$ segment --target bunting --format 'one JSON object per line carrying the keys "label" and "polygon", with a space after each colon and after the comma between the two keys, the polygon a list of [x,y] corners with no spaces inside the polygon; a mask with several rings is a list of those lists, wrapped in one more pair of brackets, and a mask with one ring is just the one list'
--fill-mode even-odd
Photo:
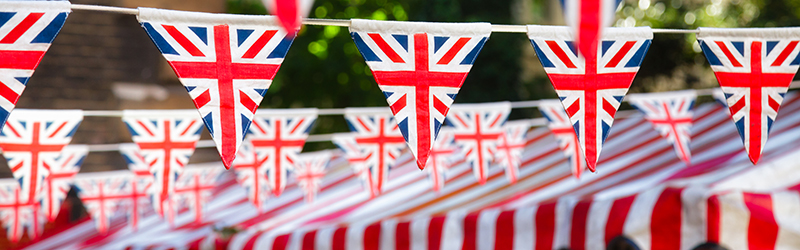
{"label": "bunting", "polygon": [[271,83],[293,40],[291,35],[280,29],[277,18],[272,16],[253,16],[222,14],[214,14],[139,8],[138,18],[147,33],[172,67],[193,100],[217,147],[225,167],[230,168],[258,107]]}
{"label": "bunting", "polygon": [[496,164],[505,169],[506,176],[510,183],[515,184],[519,175],[519,167],[521,163],[521,158],[526,142],[526,135],[531,126],[529,121],[523,120],[504,123],[503,127],[502,125],[503,133],[499,136],[494,157]]}
{"label": "bunting", "polygon": [[41,210],[40,203],[28,199],[23,196],[24,192],[15,180],[7,179],[3,179],[0,183],[0,220],[3,226],[6,230],[6,235],[11,242],[18,242],[27,228],[27,233],[30,238],[36,238],[38,234],[42,232],[45,219],[42,215]]}
{"label": "bunting", "polygon": [[719,88],[714,88],[712,92],[712,99],[713,97],[715,101],[724,107],[728,108],[727,99],[725,96],[725,93]]}
{"label": "bunting", "polygon": [[568,163],[573,176],[579,180],[583,172],[587,167],[583,152],[580,146],[580,142],[566,112],[560,102],[556,100],[544,100],[539,102],[538,108],[541,113],[548,121],[547,125],[555,138],[558,142],[560,148],[568,159]]}
{"label": "bunting", "polygon": [[323,177],[325,176],[326,168],[331,157],[331,153],[327,151],[321,151],[319,152],[306,153],[298,155],[294,165],[294,176],[301,190],[305,193],[306,201],[308,203],[313,203],[316,198],[317,193],[319,192]]}
{"label": "bunting", "polygon": [[61,208],[62,203],[66,197],[72,185],[73,179],[80,169],[81,164],[88,153],[88,147],[84,145],[70,145],[64,147],[61,152],[61,155],[54,159],[54,164],[49,165],[50,175],[45,179],[44,188],[39,200],[46,218],[51,222],[55,221]]}
{"label": "bunting", "polygon": [[455,136],[452,128],[448,127],[445,127],[440,130],[438,137],[434,143],[425,169],[427,172],[432,185],[432,189],[436,192],[438,192],[444,188],[445,180],[445,174],[450,167],[456,157],[462,152],[457,146],[454,139]]}
{"label": "bunting", "polygon": [[237,153],[237,156],[233,163],[233,169],[236,175],[236,180],[241,186],[245,188],[249,200],[256,207],[257,211],[262,211],[262,208],[269,196],[270,192],[269,180],[267,176],[267,171],[265,168],[268,157],[258,155],[249,139],[245,139],[241,148]]}
{"label": "bunting", "polygon": [[291,31],[292,34],[299,29],[302,23],[302,19],[307,16],[313,4],[313,0],[262,0],[265,6],[271,13],[277,17],[284,31]]}
{"label": "bunting", "polygon": [[608,135],[621,101],[626,94],[648,48],[652,38],[652,32],[648,27],[626,28],[609,28],[605,30],[597,55],[586,60],[583,56],[578,56],[568,27],[529,25],[528,34],[539,59],[559,96],[580,141],[581,146],[585,154],[588,168],[594,172],[604,141]]}
{"label": "bunting", "polygon": [[356,132],[345,135],[337,135],[333,137],[331,141],[340,149],[344,152],[344,156],[357,177],[361,178],[364,189],[368,190],[372,198],[376,197],[380,192],[374,188],[375,184],[372,177],[372,171],[367,164],[367,160],[373,156],[368,154],[361,148],[356,141]]}
{"label": "bunting", "polygon": [[800,65],[800,46],[800,28],[764,28],[730,29],[700,28],[697,38],[704,53],[725,95],[732,119],[738,130],[752,164],[758,163],[767,140],[770,129],[777,116],[778,111],[790,84]]}
{"label": "bunting", "polygon": [[560,0],[564,15],[567,25],[571,27],[574,41],[576,42],[580,54],[587,58],[596,56],[600,38],[603,37],[603,31],[615,21],[617,7],[621,4],[622,0]]}
{"label": "bunting", "polygon": [[10,115],[0,134],[0,147],[11,169],[21,188],[21,196],[23,200],[38,199],[47,180],[51,173],[51,167],[58,164],[57,160],[61,154],[62,149],[69,143],[83,118],[83,113],[79,110],[33,110],[19,109]]}
{"label": "bunting", "polygon": [[689,165],[691,156],[689,144],[691,137],[691,130],[693,115],[693,107],[698,94],[693,90],[686,90],[664,93],[632,94],[627,97],[630,104],[643,113],[647,119],[659,133],[663,137],[672,144],[679,158]]}
{"label": "bunting", "polygon": [[[188,162],[195,149],[196,143],[199,139],[202,127],[201,123],[191,110],[154,111],[150,110],[125,110],[122,118],[132,135],[132,139],[139,148],[139,153],[143,162],[149,166],[149,171],[155,177],[150,192],[154,208],[161,216],[167,215],[171,222],[175,211],[174,204],[169,198],[174,194],[175,182]],[[136,158],[128,158],[133,161]]]}
{"label": "bunting", "polygon": [[475,59],[491,33],[491,25],[487,23],[465,23],[461,24],[382,21],[376,21],[353,19],[350,26],[351,35],[385,96],[403,135],[412,153],[416,157],[419,168],[423,170],[440,127],[444,120]]}
{"label": "bunting", "polygon": [[150,194],[154,193],[153,188],[155,180],[154,176],[150,171],[150,165],[145,162],[144,158],[139,151],[139,146],[135,144],[124,144],[120,146],[119,151],[128,164],[129,171],[133,173],[130,192],[128,195],[130,207],[127,211],[127,215],[129,223],[134,231],[138,230],[139,220],[148,209],[154,205],[151,205]]}
{"label": "bunting", "polygon": [[175,190],[174,196],[170,197],[173,201],[183,207],[188,207],[195,215],[195,223],[202,222],[204,206],[210,199],[215,187],[221,180],[224,175],[225,171],[216,164],[208,164],[204,166],[194,166],[185,169],[175,183]]}
{"label": "bunting", "polygon": [[75,180],[75,186],[78,190],[78,195],[87,211],[94,221],[97,231],[102,234],[106,234],[110,228],[110,224],[113,218],[122,215],[131,208],[135,208],[136,200],[136,187],[133,183],[133,175],[127,171],[112,171],[83,174],[79,175]]}
{"label": "bunting", "polygon": [[5,1],[0,8],[0,69],[3,73],[0,76],[0,102],[0,129],[4,125],[40,61],[61,29],[70,11],[70,3],[66,1]]}
{"label": "bunting", "polygon": [[511,110],[511,105],[508,101],[499,103],[477,104],[462,104],[454,105],[451,110],[451,114],[447,118],[448,124],[453,126],[454,139],[466,156],[466,161],[472,166],[474,175],[478,180],[481,185],[485,184],[488,177],[488,167],[495,159],[499,139],[504,132],[503,125],[506,121]]}

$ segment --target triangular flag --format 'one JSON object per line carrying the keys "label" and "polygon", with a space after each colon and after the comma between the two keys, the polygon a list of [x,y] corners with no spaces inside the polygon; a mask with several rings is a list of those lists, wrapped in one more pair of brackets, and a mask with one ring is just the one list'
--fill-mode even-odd
{"label": "triangular flag", "polygon": [[337,135],[333,137],[331,141],[340,149],[343,151],[345,159],[346,159],[356,175],[360,178],[365,189],[368,190],[372,198],[376,197],[381,192],[373,187],[376,185],[372,177],[372,173],[377,171],[371,171],[367,164],[367,161],[371,156],[367,154],[363,148],[356,143],[356,132],[345,135]]}
{"label": "triangular flag", "polygon": [[41,208],[40,203],[22,197],[24,192],[19,186],[18,182],[13,179],[0,179],[0,216],[3,226],[6,230],[6,235],[11,242],[18,242],[27,227],[27,232],[30,238],[35,238],[41,233],[46,220],[41,212]]}
{"label": "triangular flag", "polygon": [[[149,211],[148,208],[152,207],[150,194],[156,194],[154,187],[155,177],[150,171],[150,165],[146,163],[144,157],[140,152],[139,146],[135,144],[130,144],[126,143],[121,145],[119,151],[127,163],[129,169],[133,174],[132,179],[130,183],[131,187],[129,195],[130,201],[129,200],[130,209],[126,210],[129,223],[134,231],[138,230],[139,220],[145,212]],[[152,197],[157,200],[158,196]]]}
{"label": "triangular flag", "polygon": [[3,155],[7,160],[10,167],[22,190],[21,197],[26,200],[40,197],[45,182],[51,173],[50,166],[56,164],[63,148],[69,143],[83,118],[83,112],[79,110],[35,110],[19,109],[10,115],[0,134],[0,147],[3,151]]}
{"label": "triangular flag", "polygon": [[466,161],[471,164],[475,176],[481,185],[485,184],[488,178],[488,167],[493,162],[499,139],[503,134],[503,125],[506,121],[511,110],[511,104],[508,102],[501,102],[497,103],[475,104],[457,104],[452,106],[450,115],[447,118],[448,124],[453,126],[454,139],[456,143],[466,155]]}
{"label": "triangular flag", "polygon": [[87,211],[94,221],[96,228],[100,234],[106,234],[110,227],[111,220],[117,216],[121,215],[120,210],[136,209],[135,202],[139,199],[135,195],[136,186],[132,185],[134,176],[128,171],[119,171],[84,173],[78,175],[75,179],[74,185],[78,190],[78,195]]}
{"label": "triangular flag", "polygon": [[0,6],[0,53],[0,93],[0,129],[4,125],[15,106],[27,83],[43,56],[62,27],[70,11],[70,3],[66,1],[14,1],[10,2],[3,2]]}
{"label": "triangular flag", "polygon": [[122,119],[132,135],[132,139],[139,148],[143,160],[149,166],[149,170],[155,179],[150,193],[153,197],[153,207],[162,216],[166,215],[171,223],[175,211],[173,202],[169,199],[174,193],[174,184],[193,153],[197,142],[200,138],[200,134],[202,127],[201,123],[192,110],[171,110],[167,111],[141,110],[124,110]]}
{"label": "triangular flag", "polygon": [[698,94],[693,90],[678,91],[661,93],[635,94],[631,94],[627,97],[630,104],[640,111],[645,114],[645,119],[648,120],[659,133],[664,138],[673,145],[676,152],[680,159],[689,165],[691,156],[689,145],[691,137],[691,130],[693,115],[693,107]]}
{"label": "triangular flag", "polygon": [[73,179],[79,171],[84,159],[88,153],[88,147],[84,145],[68,145],[63,148],[60,156],[55,159],[53,164],[49,166],[50,175],[45,179],[44,188],[39,198],[41,204],[48,221],[53,222],[58,215],[62,203],[66,197],[72,185]]}
{"label": "triangular flag", "polygon": [[313,4],[313,0],[262,0],[265,6],[273,15],[277,16],[282,26],[284,31],[293,31],[292,34],[299,29],[302,23],[302,19],[307,16]]}
{"label": "triangular flag", "polygon": [[580,54],[586,57],[592,57],[597,53],[597,49],[599,45],[600,37],[604,37],[603,32],[606,28],[612,24],[616,16],[616,10],[623,0],[562,0],[561,3],[567,25],[571,27],[572,36],[576,42]]}
{"label": "triangular flag", "polygon": [[502,126],[503,132],[498,139],[495,155],[495,162],[500,166],[506,169],[506,176],[510,183],[516,183],[519,175],[519,166],[520,168],[522,154],[526,144],[526,137],[527,132],[531,126],[529,121],[520,120],[522,121],[511,121],[506,123]]}
{"label": "triangular flag", "polygon": [[589,169],[594,172],[604,142],[614,121],[614,116],[630,86],[651,42],[652,32],[649,27],[625,28],[609,28],[605,30],[597,56],[586,59],[576,53],[568,27],[529,25],[528,34],[539,59],[559,96],[580,141]]}
{"label": "triangular flag", "polygon": [[487,23],[441,23],[374,21],[353,19],[350,28],[351,35],[385,96],[403,135],[420,169],[424,168],[437,134],[445,118],[475,59],[491,33],[491,25]]}
{"label": "triangular flag", "polygon": [[700,28],[697,38],[704,53],[726,97],[731,116],[742,139],[750,160],[755,164],[759,161],[771,127],[777,117],[778,111],[790,84],[800,65],[800,45],[800,28],[765,28],[731,29]]}
{"label": "triangular flag", "polygon": [[428,175],[432,185],[432,189],[436,192],[440,191],[444,187],[445,181],[445,174],[452,164],[461,151],[457,146],[454,139],[455,136],[452,128],[448,127],[445,127],[440,130],[438,137],[435,141],[433,147],[430,152],[430,156],[425,170],[428,172]]}
{"label": "triangular flag", "polygon": [[254,16],[200,13],[140,8],[138,18],[142,26],[170,64],[193,100],[217,147],[225,167],[230,168],[255,113],[272,81],[292,42],[292,37],[280,29],[276,16]]}
{"label": "triangular flag", "polygon": [[184,169],[180,176],[175,183],[175,193],[171,198],[175,203],[188,208],[194,212],[195,218],[194,222],[198,223],[202,222],[204,206],[211,198],[212,193],[226,172],[215,164],[209,164],[202,166],[190,166]]}
{"label": "triangular flag", "polygon": [[237,153],[237,156],[233,163],[233,169],[236,175],[237,182],[245,189],[249,199],[254,205],[258,211],[262,211],[262,208],[269,196],[270,192],[269,180],[267,176],[266,164],[264,163],[269,159],[268,155],[258,155],[249,139],[245,139],[240,149]]}
{"label": "triangular flag", "polygon": [[310,203],[314,202],[318,192],[319,192],[323,177],[325,176],[327,166],[332,154],[328,151],[321,151],[317,152],[306,153],[298,155],[294,165],[293,175],[297,181],[299,187],[305,193],[306,201]]}
{"label": "triangular flag", "polygon": [[541,100],[539,104],[538,108],[541,113],[548,121],[548,127],[559,144],[560,148],[568,159],[570,168],[573,175],[576,179],[580,179],[583,172],[587,167],[584,154],[580,146],[580,142],[573,127],[571,122],[560,101],[556,100]]}

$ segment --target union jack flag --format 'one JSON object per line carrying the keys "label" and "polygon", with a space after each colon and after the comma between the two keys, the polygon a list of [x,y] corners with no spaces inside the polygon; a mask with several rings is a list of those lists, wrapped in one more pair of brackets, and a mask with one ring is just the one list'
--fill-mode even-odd
{"label": "union jack flag", "polygon": [[109,230],[112,219],[125,215],[135,203],[131,203],[137,199],[135,191],[134,175],[127,171],[113,171],[111,172],[106,172],[82,174],[75,178],[75,186],[78,190],[78,195],[87,211],[94,221],[96,228],[101,234],[105,234]]}
{"label": "union jack flag", "polygon": [[70,4],[66,1],[56,2],[4,2],[0,8],[0,71],[4,72],[0,76],[0,129],[5,123],[8,117],[26,86],[28,81],[55,37],[59,32],[65,21],[70,10]]}
{"label": "union jack flag", "polygon": [[249,200],[255,205],[257,210],[261,211],[263,205],[269,196],[270,191],[269,182],[267,175],[267,170],[263,167],[268,159],[269,158],[258,155],[249,139],[245,139],[244,143],[238,152],[233,164],[233,168],[236,175],[237,182],[244,187],[248,195]]}
{"label": "union jack flag", "polygon": [[587,167],[585,157],[580,146],[580,142],[566,112],[559,100],[544,100],[539,103],[538,108],[541,113],[548,121],[548,127],[551,131],[558,142],[560,147],[564,154],[568,159],[571,170],[576,179],[580,179],[580,176]]}
{"label": "union jack flag", "polygon": [[503,133],[499,136],[494,157],[496,163],[500,166],[506,169],[506,176],[510,183],[516,183],[519,172],[519,167],[521,163],[521,157],[526,144],[526,139],[525,137],[530,127],[530,122],[526,121],[514,121],[503,124]]}
{"label": "union jack flag", "polygon": [[577,43],[580,54],[588,58],[596,55],[599,41],[605,28],[609,26],[613,23],[618,6],[621,4],[622,0],[560,0],[566,23],[572,28],[573,35],[573,39]]}
{"label": "union jack flag", "polygon": [[22,197],[26,200],[38,198],[47,178],[51,173],[50,168],[58,164],[56,160],[61,154],[62,149],[71,141],[72,137],[83,117],[82,111],[78,110],[27,110],[19,109],[11,115],[0,133],[0,146],[3,150],[3,155],[7,160],[10,167],[22,190]]}
{"label": "union jack flag", "polygon": [[70,189],[73,179],[78,172],[83,161],[88,152],[88,147],[83,145],[70,145],[63,148],[60,156],[54,159],[54,164],[49,166],[50,174],[45,180],[44,188],[39,198],[39,200],[42,205],[43,211],[50,222],[54,222],[58,215],[61,205]]}
{"label": "union jack flag", "polygon": [[167,210],[175,211],[169,198],[174,192],[174,184],[194,151],[196,143],[199,139],[202,126],[200,120],[191,115],[192,111],[187,110],[171,111],[165,111],[125,110],[122,118],[132,135],[132,139],[139,148],[142,159],[149,167],[149,171],[154,177],[154,183],[150,190],[151,197],[154,208],[162,217]]}
{"label": "union jack flag", "polygon": [[690,163],[691,154],[689,147],[693,114],[693,108],[697,95],[694,90],[688,90],[663,93],[641,94],[634,94],[627,96],[630,104],[645,114],[645,118],[650,122],[659,133],[663,137],[673,145],[677,154],[686,164]]}
{"label": "union jack flag", "polygon": [[0,221],[2,221],[3,227],[7,230],[6,235],[12,242],[18,242],[27,227],[27,232],[30,238],[35,238],[41,231],[45,221],[40,210],[40,203],[23,197],[24,191],[20,189],[19,185],[14,179],[2,179],[0,182]]}
{"label": "union jack flag", "polygon": [[372,155],[367,153],[356,141],[356,133],[351,133],[347,135],[337,135],[332,138],[332,142],[343,151],[345,157],[356,175],[358,175],[362,182],[365,189],[369,190],[371,197],[376,197],[380,192],[373,187],[376,185],[372,175],[372,170],[368,167],[367,162],[368,159],[372,158]]}
{"label": "union jack flag", "polygon": [[295,157],[301,152],[306,139],[311,128],[317,117],[317,109],[292,109],[290,110],[262,110],[255,116],[247,138],[252,145],[257,160],[260,164],[258,167],[258,171],[266,173],[270,189],[275,196],[280,196],[285,187],[286,183],[287,172],[292,168]]}
{"label": "union jack flag", "polygon": [[724,93],[721,89],[717,88],[712,90],[712,97],[713,97],[715,101],[724,107],[728,108],[727,99]]}
{"label": "union jack flag", "polygon": [[154,176],[150,171],[150,166],[145,162],[144,158],[139,151],[139,147],[135,144],[122,144],[119,150],[123,157],[126,161],[129,169],[133,174],[131,185],[130,202],[129,201],[130,209],[127,210],[129,223],[132,227],[134,231],[138,229],[138,224],[140,217],[152,207],[149,195],[153,193],[153,187],[155,180]]}
{"label": "union jack flag", "polygon": [[235,16],[224,14],[212,14],[140,8],[138,18],[145,30],[170,64],[193,100],[205,124],[215,142],[225,167],[229,169],[242,142],[257,108],[270,85],[292,42],[293,35],[289,35],[279,27],[277,18],[272,16]]}
{"label": "union jack flag", "polygon": [[306,200],[308,203],[312,203],[320,189],[321,182],[326,172],[326,167],[331,157],[331,153],[326,151],[321,151],[321,152],[298,154],[294,167],[294,175],[298,183],[298,185],[305,193]]}
{"label": "union jack flag", "polygon": [[350,31],[358,49],[364,57],[387,101],[403,135],[420,169],[424,168],[437,134],[447,115],[448,111],[483,45],[492,31],[489,23],[451,24],[395,22],[359,20],[352,20]]}
{"label": "union jack flag", "polygon": [[615,114],[631,83],[646,53],[652,38],[652,32],[648,27],[628,28],[608,28],[604,33],[604,37],[615,40],[602,40],[596,57],[591,57],[587,60],[576,53],[568,27],[530,25],[527,31],[538,57],[562,102],[579,139],[590,171],[594,171],[601,151],[602,145],[612,126]]}
{"label": "union jack flag", "polygon": [[187,207],[195,213],[195,222],[201,222],[203,213],[204,206],[211,198],[212,192],[225,172],[215,164],[211,164],[207,166],[195,166],[186,168],[180,176],[175,184],[175,196],[172,197],[178,205]]}
{"label": "union jack flag", "polygon": [[457,146],[454,140],[453,128],[447,127],[441,128],[441,130],[434,144],[430,154],[426,168],[430,180],[432,184],[432,189],[436,192],[440,191],[444,186],[445,182],[445,174],[461,151]]}
{"label": "union jack flag", "polygon": [[361,171],[369,171],[369,176],[367,183],[373,197],[381,193],[388,174],[389,169],[393,166],[397,158],[406,147],[405,141],[397,124],[387,110],[383,108],[349,108],[345,110],[345,118],[349,126],[351,131],[356,132],[355,139],[356,146],[364,157],[364,167]]}
{"label": "union jack flag", "polygon": [[792,80],[800,65],[800,45],[800,28],[738,29],[716,29],[702,28],[697,36],[702,49],[725,95],[731,116],[741,136],[750,160],[755,164],[759,161],[771,127],[776,118],[781,104]]}
{"label": "union jack flag", "polygon": [[497,152],[497,146],[499,139],[503,133],[503,125],[506,121],[511,110],[511,105],[507,102],[500,103],[480,104],[466,104],[454,105],[451,113],[447,118],[448,123],[454,127],[453,131],[455,142],[460,146],[466,157],[466,161],[470,163],[473,168],[473,172],[481,185],[485,184],[488,174],[488,167],[492,163]]}

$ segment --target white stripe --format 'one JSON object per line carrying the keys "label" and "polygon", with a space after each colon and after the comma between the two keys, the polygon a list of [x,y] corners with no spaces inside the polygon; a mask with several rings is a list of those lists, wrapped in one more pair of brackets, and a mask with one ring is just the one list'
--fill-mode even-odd
{"label": "white stripe", "polygon": [[381,222],[380,241],[380,249],[385,250],[394,250],[396,243],[396,234],[397,220],[393,219],[388,219],[390,220],[385,220]]}
{"label": "white stripe", "polygon": [[615,200],[609,199],[610,200],[593,201],[591,205],[587,216],[586,223],[585,242],[587,250],[601,250],[605,249],[605,231],[608,218],[612,205]]}
{"label": "white stripe", "polygon": [[747,237],[750,213],[745,204],[743,195],[739,192],[732,193],[718,196],[719,200],[720,214],[720,226],[719,224],[720,235],[719,240],[724,243],[730,249],[748,249],[748,244]]}
{"label": "white stripe", "polygon": [[773,205],[773,213],[778,224],[779,228],[775,249],[778,250],[783,250],[796,249],[800,248],[800,197],[796,191],[788,191],[777,193],[772,195]]}
{"label": "white stripe", "polygon": [[707,233],[707,210],[706,187],[693,186],[685,189],[681,192],[682,207],[681,236],[681,249],[690,249],[702,243],[707,241],[706,237]]}
{"label": "white stripe", "polygon": [[651,247],[651,221],[653,208],[665,187],[661,186],[644,192],[636,196],[628,214],[625,225],[623,227],[623,234],[629,237],[640,247],[649,248]]}
{"label": "white stripe", "polygon": [[533,250],[535,236],[534,215],[536,211],[536,207],[525,207],[517,210],[514,214],[514,241],[513,248],[516,250]]}
{"label": "white stripe", "polygon": [[492,250],[494,249],[496,230],[496,225],[498,217],[501,211],[496,209],[482,211],[478,216],[476,239],[476,250]]}
{"label": "white stripe", "polygon": [[411,229],[410,236],[410,250],[427,250],[427,242],[428,230],[430,219],[429,217],[421,217],[411,221],[410,226],[410,231]]}
{"label": "white stripe", "polygon": [[298,230],[293,232],[290,236],[289,241],[286,248],[288,250],[300,250],[302,245],[302,240],[304,236],[307,231],[305,230]]}
{"label": "white stripe", "polygon": [[359,223],[357,224],[351,224],[346,231],[345,244],[346,249],[355,250],[362,250],[364,246],[364,236],[366,225]]}
{"label": "white stripe", "polygon": [[566,197],[558,200],[556,207],[555,214],[556,212],[554,243],[554,248],[560,248],[564,247],[569,248],[570,244],[570,239],[572,219],[572,212],[577,202],[576,198],[570,197]]}
{"label": "white stripe", "polygon": [[332,240],[333,234],[336,228],[330,227],[318,230],[315,239],[315,249],[318,250],[328,250],[332,249]]}
{"label": "white stripe", "polygon": [[464,221],[466,214],[462,211],[452,211],[447,214],[442,230],[442,237],[440,249],[461,249],[463,244],[464,236]]}

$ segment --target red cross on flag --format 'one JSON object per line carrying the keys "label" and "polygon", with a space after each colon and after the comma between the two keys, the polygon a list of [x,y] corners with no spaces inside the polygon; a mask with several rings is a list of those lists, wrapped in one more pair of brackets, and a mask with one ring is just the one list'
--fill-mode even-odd
{"label": "red cross on flag", "polygon": [[472,104],[462,104],[454,105],[451,110],[451,114],[447,117],[448,123],[453,126],[454,139],[466,156],[466,161],[472,166],[474,174],[481,185],[486,183],[489,173],[488,167],[494,160],[497,150],[499,139],[504,132],[503,125],[506,121],[511,110],[511,105],[508,101],[498,103]]}
{"label": "red cross on flag", "polygon": [[346,135],[337,135],[333,137],[331,141],[340,149],[343,151],[345,158],[354,172],[362,181],[364,188],[369,191],[371,197],[376,197],[380,192],[374,189],[375,183],[373,180],[371,170],[366,163],[373,155],[367,153],[356,141],[356,137],[357,133],[354,132]]}
{"label": "red cross on flag", "polygon": [[427,172],[432,185],[432,189],[436,192],[439,192],[444,187],[445,181],[445,176],[447,171],[451,166],[449,165],[455,162],[461,152],[455,142],[453,128],[447,127],[443,127],[434,143],[433,147],[430,152],[430,157],[428,158],[428,162],[425,169]]}
{"label": "red cross on flag", "polygon": [[606,28],[594,57],[585,57],[577,53],[570,29],[566,27],[529,25],[528,34],[536,53],[564,107],[579,139],[585,155],[588,168],[594,172],[604,142],[610,131],[616,113],[622,100],[627,92],[651,43],[652,33],[649,27],[625,28]]}
{"label": "red cross on flag", "polygon": [[526,144],[526,135],[531,126],[529,121],[521,120],[508,122],[503,125],[503,133],[499,136],[496,148],[495,156],[495,161],[497,165],[505,168],[506,176],[510,183],[516,183],[519,172],[519,167],[521,163],[522,154]]}
{"label": "red cross on flag", "polygon": [[39,200],[42,205],[42,209],[49,221],[53,223],[58,215],[61,205],[70,189],[75,175],[79,172],[81,164],[88,153],[88,147],[84,145],[68,145],[63,148],[60,156],[56,158],[54,164],[50,165],[50,175],[45,179],[44,188]]}
{"label": "red cross on flag", "polygon": [[57,160],[61,154],[63,148],[69,144],[83,117],[82,110],[33,110],[19,109],[10,115],[0,134],[0,147],[3,151],[3,155],[7,160],[15,179],[17,179],[22,191],[22,199],[37,199],[41,197],[41,192],[51,172],[50,168],[58,164]]}
{"label": "red cross on flag", "polygon": [[385,96],[400,129],[412,153],[416,157],[418,167],[423,170],[437,134],[445,118],[475,59],[491,33],[491,25],[487,23],[434,23],[360,20],[356,19],[351,21],[350,29],[351,35]]}
{"label": "red cross on flag", "polygon": [[13,179],[0,179],[0,220],[3,226],[6,230],[6,236],[12,242],[18,242],[27,229],[27,233],[30,238],[36,238],[42,230],[45,220],[40,210],[40,203],[23,197],[23,193],[17,181]]}
{"label": "red cross on flag", "polygon": [[580,146],[580,142],[571,123],[567,114],[564,109],[562,104],[557,100],[541,100],[538,108],[541,113],[548,121],[548,127],[551,131],[558,142],[560,148],[568,159],[568,163],[572,172],[576,179],[580,179],[584,170],[587,169],[586,162],[583,152]]}
{"label": "red cross on flag", "polygon": [[689,165],[691,156],[689,145],[691,137],[691,130],[693,114],[693,108],[697,95],[694,90],[679,91],[660,93],[636,94],[632,94],[628,96],[629,103],[644,114],[646,118],[659,133],[663,137],[674,146],[676,152],[680,159]]}
{"label": "red cross on flag", "polygon": [[701,28],[697,38],[704,53],[724,93],[733,120],[742,139],[750,160],[755,164],[759,161],[768,137],[769,131],[777,117],[778,111],[790,84],[800,65],[800,28],[771,28],[725,29]]}
{"label": "red cross on flag", "polygon": [[[99,233],[104,234],[110,229],[112,219],[120,216],[124,216],[125,211],[135,207],[136,196],[136,187],[134,184],[134,175],[125,169],[120,171],[111,171],[79,174],[75,179],[74,183],[78,190],[78,195],[90,216],[91,216]],[[146,196],[142,192],[140,196]]]}
{"label": "red cross on flag", "polygon": [[215,143],[226,168],[230,168],[232,163],[250,125],[252,118],[269,87],[293,40],[293,35],[288,34],[280,28],[277,18],[273,16],[214,14],[139,8],[138,18],[145,30],[174,70],[182,84],[186,87]]}
{"label": "red cross on flag", "polygon": [[119,151],[127,163],[129,169],[133,174],[131,184],[131,191],[129,194],[129,203],[130,209],[126,210],[128,217],[129,223],[132,227],[134,231],[138,230],[139,220],[148,209],[150,207],[152,207],[149,194],[153,193],[153,188],[155,180],[154,176],[150,171],[150,165],[146,163],[144,157],[140,152],[139,146],[135,144],[121,144]]}
{"label": "red cross on flag", "polygon": [[181,207],[187,207],[194,212],[195,218],[194,222],[198,223],[202,222],[203,212],[205,205],[211,198],[212,191],[220,181],[226,172],[215,163],[210,164],[196,165],[186,168],[177,180],[175,184],[175,195],[171,198]]}
{"label": "red cross on flag", "polygon": [[298,185],[305,194],[306,200],[309,203],[313,203],[319,191],[322,180],[325,175],[327,166],[332,154],[328,151],[320,151],[318,152],[305,153],[298,155],[294,165],[293,175],[297,181]]}
{"label": "red cross on flag", "polygon": [[596,53],[604,30],[613,23],[616,17],[615,13],[623,0],[560,0],[565,20],[572,30],[573,37],[581,54],[589,58]]}

